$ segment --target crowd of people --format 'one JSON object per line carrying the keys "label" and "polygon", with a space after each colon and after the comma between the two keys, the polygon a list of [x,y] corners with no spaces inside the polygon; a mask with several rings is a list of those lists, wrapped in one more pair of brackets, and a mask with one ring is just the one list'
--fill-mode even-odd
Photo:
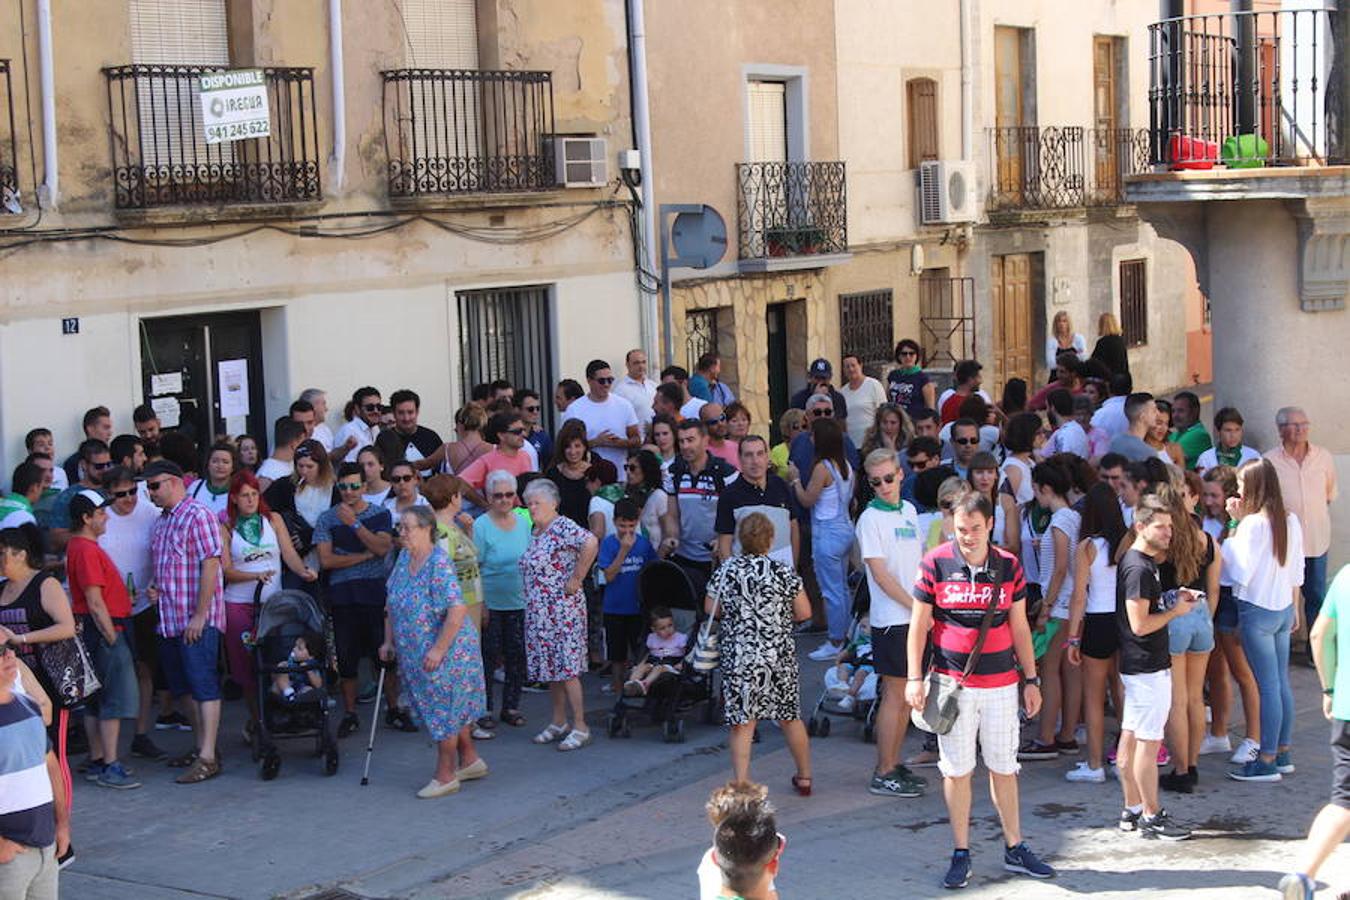
{"label": "crowd of people", "polygon": [[[768,889],[785,844],[749,771],[757,722],[778,722],[795,762],[792,790],[812,794],[811,750],[803,718],[797,640],[817,635],[809,659],[828,663],[835,710],[875,703],[876,764],[867,791],[910,799],[926,793],[925,765],[942,775],[955,844],[944,886],[964,887],[972,871],[969,818],[977,746],[1003,823],[1005,869],[1041,879],[1056,874],[1021,840],[1016,779],[1022,762],[1071,761],[1067,781],[1097,785],[1116,775],[1124,794],[1119,829],[1166,841],[1190,836],[1158,793],[1193,794],[1205,755],[1225,758],[1204,775],[1271,783],[1294,771],[1289,667],[1323,602],[1335,475],[1329,452],[1311,443],[1309,418],[1296,406],[1274,412],[1282,443],[1263,455],[1244,444],[1242,413],[1225,406],[1206,429],[1195,393],[1162,398],[1135,390],[1114,319],[1104,315],[1093,355],[1061,312],[1046,347],[1051,379],[1038,389],[1011,378],[996,403],[982,388],[981,363],[963,359],[942,392],[916,341],[899,341],[893,370],[869,376],[857,356],[811,362],[804,385],[775,423],[759,422],[731,392],[715,354],[649,378],[644,351],[627,353],[622,374],[599,358],[547,393],[502,381],[474,386],[448,440],[422,424],[416,392],[359,387],[332,429],[325,392],[307,389],[273,425],[268,453],[248,434],[198,447],[185,431],[162,429],[150,406],[136,408],[123,435],[105,406],[88,411],[76,452],[59,460],[50,429],[33,429],[0,511],[0,730],[31,731],[46,717],[57,755],[27,759],[23,799],[0,799],[0,886],[45,884],[70,850],[68,736],[89,748],[78,775],[110,790],[141,786],[121,753],[179,768],[176,782],[196,785],[222,772],[221,700],[237,689],[249,704],[243,738],[256,746],[263,706],[331,692],[338,707],[337,739],[361,730],[360,703],[378,692],[386,728],[429,733],[438,750],[422,798],[444,797],[490,772],[479,746],[527,723],[521,693],[547,690],[550,718],[531,729],[533,743],[575,753],[592,742],[582,678],[596,672],[607,695],[644,698],[710,648],[709,634],[640,589],[641,572],[658,559],[680,570],[703,618],[717,623],[720,713],[729,728],[734,783],[709,805],[715,823],[746,822],[747,836],[718,833],[714,856],[725,886],[747,897]],[[296,675],[260,678],[253,651],[258,611],[282,591],[301,591],[321,605],[327,628],[295,641],[288,660]],[[153,737],[166,728],[193,732],[193,750],[170,759]],[[930,733],[917,753],[900,758],[911,718]],[[1228,727],[1241,704],[1236,748]]]}

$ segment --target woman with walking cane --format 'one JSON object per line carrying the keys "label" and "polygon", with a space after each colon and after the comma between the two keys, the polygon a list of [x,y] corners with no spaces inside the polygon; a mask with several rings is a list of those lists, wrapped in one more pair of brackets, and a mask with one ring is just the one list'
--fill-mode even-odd
{"label": "woman with walking cane", "polygon": [[380,660],[391,661],[397,652],[401,677],[414,710],[437,745],[437,768],[432,778],[416,795],[422,799],[439,798],[459,791],[462,782],[487,776],[488,766],[475,750],[472,734],[474,723],[485,711],[483,671],[477,631],[469,620],[454,569],[444,549],[434,543],[436,516],[428,506],[414,506],[403,511],[400,522],[402,547],[389,579],[384,642],[380,649]]}

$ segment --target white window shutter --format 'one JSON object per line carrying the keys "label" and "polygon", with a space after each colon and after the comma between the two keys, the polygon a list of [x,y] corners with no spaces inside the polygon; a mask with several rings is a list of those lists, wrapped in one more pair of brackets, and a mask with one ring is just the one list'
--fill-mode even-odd
{"label": "white window shutter", "polygon": [[403,0],[401,6],[405,31],[406,65],[415,68],[474,69],[479,68],[478,39],[475,0]]}
{"label": "white window shutter", "polygon": [[226,66],[230,63],[225,0],[130,0],[132,62],[139,64],[185,64]]}
{"label": "white window shutter", "polygon": [[749,162],[787,162],[786,87],[784,82],[750,81],[748,85],[748,112]]}

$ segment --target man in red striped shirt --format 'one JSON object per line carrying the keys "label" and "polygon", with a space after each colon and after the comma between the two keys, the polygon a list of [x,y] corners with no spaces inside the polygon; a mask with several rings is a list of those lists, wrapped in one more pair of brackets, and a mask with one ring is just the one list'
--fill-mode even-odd
{"label": "man in red striped shirt", "polygon": [[[939,736],[939,765],[956,846],[943,885],[956,889],[967,885],[970,871],[969,827],[972,776],[978,739],[1005,838],[1004,869],[1038,878],[1052,878],[1056,872],[1038,858],[1023,842],[1020,828],[1017,749],[1020,738],[1018,664],[1026,678],[1025,706],[1029,718],[1039,712],[1041,700],[1030,627],[1025,613],[1026,581],[1017,557],[989,543],[994,514],[989,497],[968,489],[951,500],[956,538],[931,550],[923,559],[912,595],[914,600],[907,648],[909,673],[905,698],[913,708],[922,712],[927,702],[922,656],[931,630],[933,670],[965,685],[959,694],[959,714],[950,732]],[[983,648],[968,677],[963,677],[984,616],[992,604],[993,612]]]}

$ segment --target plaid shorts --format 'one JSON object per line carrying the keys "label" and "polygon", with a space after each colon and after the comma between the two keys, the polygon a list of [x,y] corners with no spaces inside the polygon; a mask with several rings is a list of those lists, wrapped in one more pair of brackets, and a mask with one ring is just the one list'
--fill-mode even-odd
{"label": "plaid shorts", "polygon": [[977,738],[980,746],[980,754],[987,769],[992,773],[1010,775],[1020,771],[1017,755],[1020,733],[1020,686],[1015,683],[997,688],[965,688],[959,695],[959,713],[953,728],[947,734],[938,736],[939,752],[939,769],[944,777],[964,777],[975,769]]}

